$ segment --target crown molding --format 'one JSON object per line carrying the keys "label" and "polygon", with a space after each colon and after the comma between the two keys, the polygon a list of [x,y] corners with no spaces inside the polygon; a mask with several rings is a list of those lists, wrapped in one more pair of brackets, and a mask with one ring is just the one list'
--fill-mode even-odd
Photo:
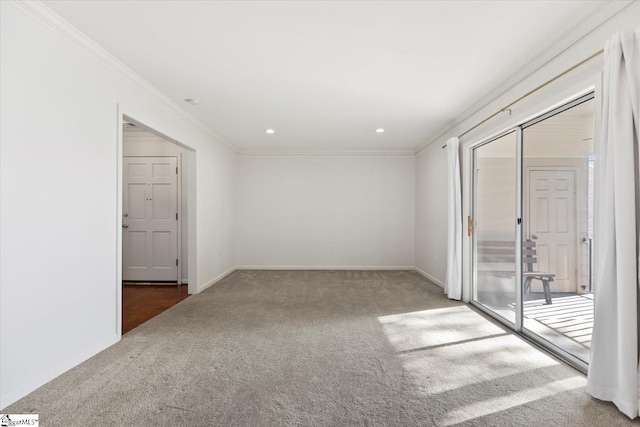
{"label": "crown molding", "polygon": [[460,114],[451,122],[435,133],[423,144],[418,146],[415,151],[416,155],[438,141],[442,142],[445,138],[450,137],[454,129],[467,121],[514,88],[528,78],[533,75],[598,28],[607,21],[632,4],[637,0],[629,0],[617,1],[613,0],[603,5],[584,21],[580,23],[570,30],[558,41],[545,49],[535,58],[503,83],[480,98],[481,100],[475,103]]}
{"label": "crown molding", "polygon": [[25,1],[10,0],[1,2],[10,6],[42,24],[52,30],[99,62],[157,98],[197,126],[218,142],[234,152],[238,153],[238,148],[233,144],[227,141],[201,121],[195,117],[142,77],[102,47],[60,16],[54,12],[39,0]]}
{"label": "crown molding", "polygon": [[247,156],[266,157],[270,156],[283,157],[290,156],[294,157],[321,156],[401,156],[407,156],[414,157],[416,154],[414,150],[379,151],[363,150],[336,150],[332,151],[328,150],[310,150],[306,151],[302,150],[292,151],[269,151],[239,150],[237,153],[238,156]]}

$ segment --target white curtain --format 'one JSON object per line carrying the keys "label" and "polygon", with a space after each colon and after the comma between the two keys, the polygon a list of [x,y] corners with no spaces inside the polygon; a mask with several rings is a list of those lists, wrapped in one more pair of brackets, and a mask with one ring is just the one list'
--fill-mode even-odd
{"label": "white curtain", "polygon": [[595,318],[587,386],[588,393],[602,400],[611,401],[624,413],[632,419],[639,415],[638,389],[639,381],[638,347],[639,339],[639,285],[640,199],[638,141],[640,126],[640,27],[634,32],[618,33],[605,45],[601,145],[596,158],[598,168],[597,183],[600,195],[595,214],[598,221],[596,239],[598,261],[595,288]]}
{"label": "white curtain", "polygon": [[448,187],[448,236],[447,269],[445,284],[445,292],[448,298],[453,299],[460,300],[462,296],[462,282],[461,278],[462,274],[462,209],[459,148],[459,140],[456,136],[448,140],[446,144],[447,148],[447,157],[448,171],[447,175]]}

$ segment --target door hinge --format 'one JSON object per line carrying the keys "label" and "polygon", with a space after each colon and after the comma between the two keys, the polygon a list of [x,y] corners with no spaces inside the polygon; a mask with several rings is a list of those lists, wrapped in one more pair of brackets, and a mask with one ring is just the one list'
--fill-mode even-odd
{"label": "door hinge", "polygon": [[176,174],[178,174],[178,167],[176,167]]}
{"label": "door hinge", "polygon": [[178,220],[178,213],[176,213],[176,220]]}
{"label": "door hinge", "polygon": [[178,266],[178,259],[176,259],[176,266]]}
{"label": "door hinge", "polygon": [[467,226],[468,228],[467,233],[468,231],[468,237],[471,237],[472,235],[473,227],[472,220],[471,216],[468,216]]}

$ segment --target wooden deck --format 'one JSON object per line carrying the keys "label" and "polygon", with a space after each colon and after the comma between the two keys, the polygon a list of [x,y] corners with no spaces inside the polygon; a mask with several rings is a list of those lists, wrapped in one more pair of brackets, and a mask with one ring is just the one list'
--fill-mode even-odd
{"label": "wooden deck", "polygon": [[593,294],[558,296],[553,296],[553,303],[549,305],[544,304],[544,299],[525,301],[524,306],[525,327],[532,330],[548,340],[561,346],[567,347],[567,338],[571,341],[570,346],[576,348],[582,348],[581,353],[587,354],[590,347],[593,328],[594,312],[594,305]]}

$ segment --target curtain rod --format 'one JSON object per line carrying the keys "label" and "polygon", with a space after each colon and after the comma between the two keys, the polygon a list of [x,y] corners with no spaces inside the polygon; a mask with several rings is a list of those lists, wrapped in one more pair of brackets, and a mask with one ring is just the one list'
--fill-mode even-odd
{"label": "curtain rod", "polygon": [[[501,113],[507,111],[511,112],[510,107],[539,90],[570,72],[604,52],[604,48],[593,54],[557,75],[531,90],[483,120],[459,135],[458,138],[462,138],[462,137],[491,119]],[[446,144],[442,146],[443,150],[447,146]]]}

